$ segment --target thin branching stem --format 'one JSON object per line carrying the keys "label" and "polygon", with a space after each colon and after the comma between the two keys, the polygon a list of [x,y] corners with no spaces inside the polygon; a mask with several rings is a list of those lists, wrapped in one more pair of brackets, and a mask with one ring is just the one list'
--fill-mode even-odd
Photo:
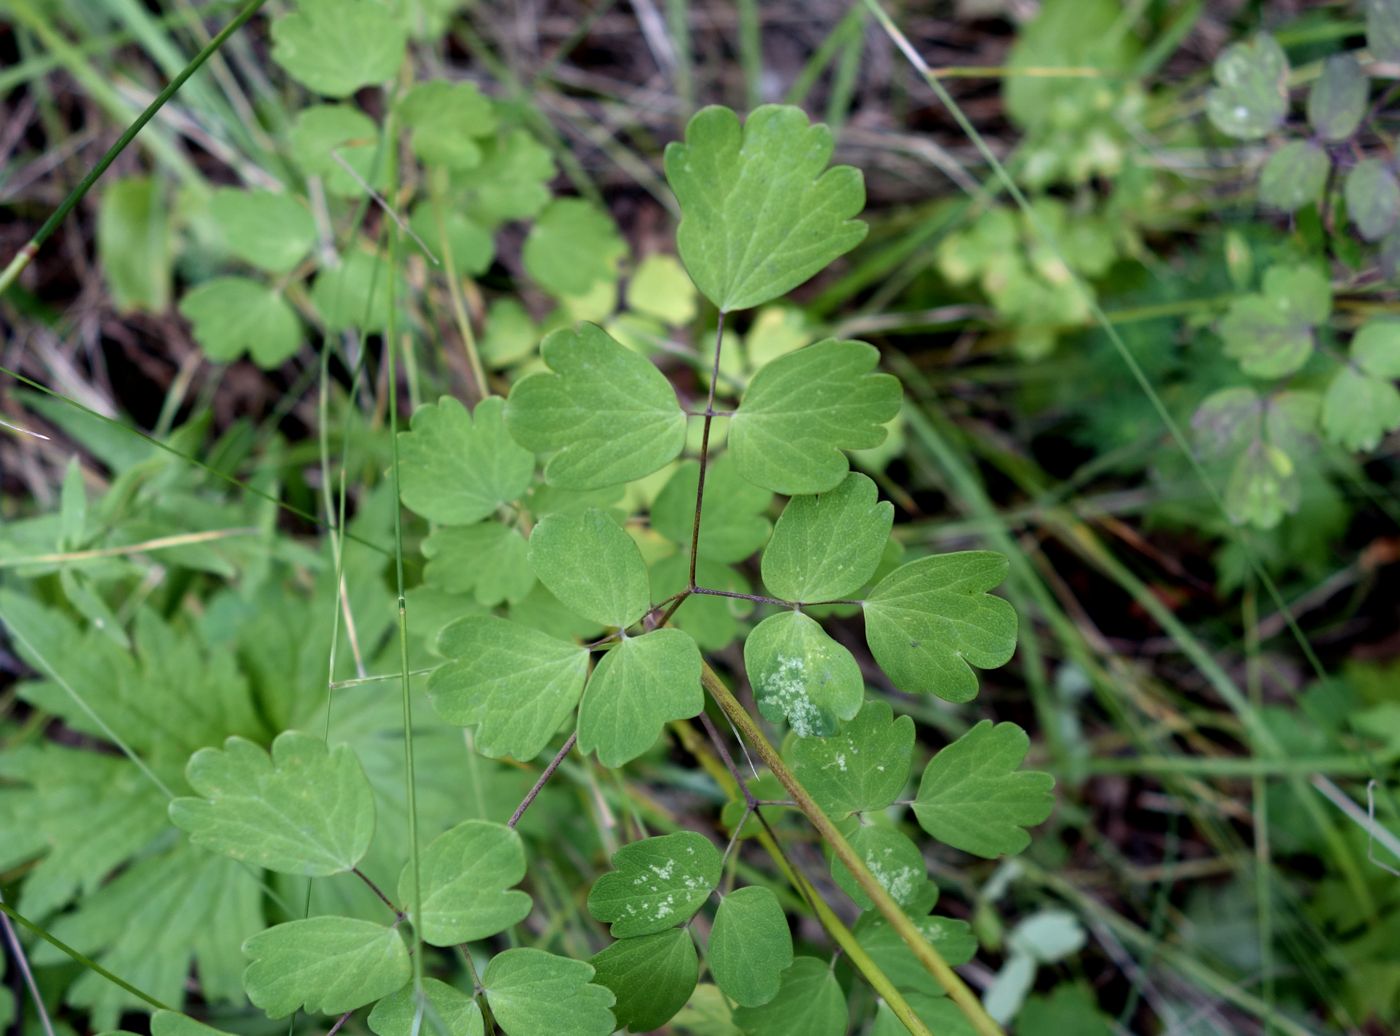
{"label": "thin branching stem", "polygon": [[515,828],[520,820],[577,742],[577,730],[571,734],[514,811],[507,823],[508,828]]}
{"label": "thin branching stem", "polygon": [[717,386],[726,313],[721,309],[718,314],[714,352],[706,406],[704,413],[695,506],[690,547],[688,587],[693,592],[697,581],[698,546],[705,484],[708,463],[708,449],[712,420],[715,415],[714,404]]}

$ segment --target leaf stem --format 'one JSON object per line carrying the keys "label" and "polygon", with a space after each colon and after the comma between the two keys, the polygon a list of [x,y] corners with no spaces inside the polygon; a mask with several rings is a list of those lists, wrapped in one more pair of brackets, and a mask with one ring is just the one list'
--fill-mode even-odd
{"label": "leaf stem", "polygon": [[119,155],[192,75],[221,47],[224,42],[256,13],[266,0],[250,0],[239,14],[208,42],[173,79],[164,87],[69,194],[0,273],[0,295],[4,294],[29,264],[40,248]]}
{"label": "leaf stem", "polygon": [[359,878],[395,915],[397,920],[402,920],[405,915],[370,877],[356,866],[351,872]]}
{"label": "leaf stem", "polygon": [[577,740],[577,730],[569,735],[570,736],[533,785],[507,822],[508,827],[514,829],[520,820],[558,768],[573,748]]}
{"label": "leaf stem", "polygon": [[714,403],[718,378],[726,313],[721,309],[718,314],[714,353],[706,407],[704,412],[695,508],[691,536],[688,589],[694,591],[696,587],[696,577],[698,558],[698,546],[706,475],[708,463],[708,448],[712,421],[715,414]]}
{"label": "leaf stem", "polygon": [[917,959],[941,985],[980,1036],[1002,1036],[1002,1029],[987,1013],[978,999],[871,873],[863,860],[792,772],[752,718],[707,662],[702,664],[702,684],[783,786],[835,855],[848,869],[858,884]]}
{"label": "leaf stem", "polygon": [[[784,877],[810,907],[820,923],[879,997],[883,999],[907,1030],[915,1036],[932,1036],[926,1025],[914,1012],[898,989],[859,943],[853,934],[786,854],[770,824],[757,808],[761,803],[754,802],[735,829],[735,842],[751,811],[763,828],[755,837],[773,860]],[[746,786],[732,758],[715,735],[712,722],[705,724],[717,749],[721,749],[725,762],[722,767],[707,750],[694,730],[685,720],[672,724],[683,744],[728,795],[748,794]]]}

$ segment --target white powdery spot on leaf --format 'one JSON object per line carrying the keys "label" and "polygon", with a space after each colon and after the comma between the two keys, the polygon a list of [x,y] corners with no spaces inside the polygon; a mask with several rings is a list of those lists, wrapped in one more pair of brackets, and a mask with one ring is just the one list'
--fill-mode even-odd
{"label": "white powdery spot on leaf", "polygon": [[819,732],[823,726],[820,713],[812,701],[807,689],[806,662],[802,657],[779,656],[777,668],[764,676],[758,689],[760,694],[774,703],[780,708],[794,731],[801,736],[811,736]]}

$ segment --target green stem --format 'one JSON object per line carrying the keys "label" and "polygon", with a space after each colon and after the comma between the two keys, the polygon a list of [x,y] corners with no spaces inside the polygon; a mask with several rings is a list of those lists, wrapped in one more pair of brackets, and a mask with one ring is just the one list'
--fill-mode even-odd
{"label": "green stem", "polygon": [[0,274],[0,295],[4,294],[28,265],[45,242],[113,162],[155,115],[199,68],[221,47],[224,42],[256,13],[266,0],[250,0],[240,13],[204,46],[186,66],[157,95],[50,216],[26,245],[22,247]]}
{"label": "green stem", "polygon": [[843,863],[889,925],[893,928],[923,967],[935,978],[981,1036],[1002,1036],[1002,1030],[987,1013],[980,1002],[874,876],[840,831],[805,789],[755,722],[707,662],[702,666],[702,684],[749,744],[787,790],[796,804],[839,860]]}

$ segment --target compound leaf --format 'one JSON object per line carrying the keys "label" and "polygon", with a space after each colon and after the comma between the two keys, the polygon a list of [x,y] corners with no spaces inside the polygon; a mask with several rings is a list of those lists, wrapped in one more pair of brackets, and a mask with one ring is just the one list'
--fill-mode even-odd
{"label": "compound leaf", "polygon": [[440,165],[450,169],[470,169],[480,164],[483,157],[479,139],[495,133],[496,115],[491,103],[473,83],[433,80],[416,84],[403,98],[399,110],[405,124],[411,128],[410,146],[421,161],[429,165]]}
{"label": "compound leaf", "polygon": [[310,1013],[337,1014],[347,1012],[395,992],[412,977],[408,949],[396,929],[367,921],[343,917],[323,916],[281,924],[250,937],[244,944],[244,953],[252,960],[244,974],[244,983],[249,999],[272,1018],[285,1017],[303,1006]]}
{"label": "compound leaf", "polygon": [[455,398],[444,396],[436,404],[425,403],[414,411],[409,431],[399,432],[400,494],[405,507],[434,522],[446,525],[468,525],[489,516],[502,504],[515,500],[528,488],[534,471],[534,456],[507,434],[503,417],[505,401],[499,397],[488,397],[477,404],[474,414]]}
{"label": "compound leaf", "polygon": [[615,997],[606,987],[590,983],[595,973],[592,965],[531,948],[514,948],[493,956],[482,977],[482,983],[492,1015],[507,1036],[534,1036],[543,1032],[562,1036],[609,1036],[617,1026],[611,1010]]}
{"label": "compound leaf", "polygon": [[1400,394],[1393,381],[1400,376],[1400,320],[1377,320],[1369,322],[1358,331],[1352,341],[1349,360],[1333,378],[1323,398],[1321,414],[1322,427],[1328,439],[1352,450],[1373,450],[1384,435],[1400,426]]}
{"label": "compound leaf", "polygon": [[679,253],[696,286],[723,312],[749,308],[771,300],[800,285],[863,240],[868,228],[856,218],[865,202],[862,175],[850,166],[826,168],[833,149],[832,133],[823,125],[811,125],[800,108],[767,104],[752,111],[743,127],[733,111],[716,105],[702,109],[688,122],[684,140],[668,144],[664,161],[667,178],[681,206],[682,219],[676,235]]}
{"label": "compound leaf", "polygon": [[831,737],[795,740],[790,749],[794,769],[798,777],[823,810],[837,819],[853,813],[883,810],[898,798],[908,780],[915,734],[913,720],[907,716],[894,717],[891,705],[880,701],[868,701],[853,720]]}
{"label": "compound leaf", "polygon": [[[724,563],[740,562],[753,554],[768,537],[772,527],[765,514],[772,497],[772,493],[740,476],[731,454],[725,453],[711,460],[707,467],[699,543],[699,556],[706,561]],[[694,518],[699,469],[699,461],[689,460],[681,463],[651,505],[652,527],[674,542],[689,548]]]}
{"label": "compound leaf", "polygon": [[901,391],[897,378],[873,371],[880,356],[875,348],[863,342],[827,339],[772,361],[755,374],[730,424],[729,446],[742,476],[768,489],[790,495],[820,493],[837,487],[849,468],[842,450],[867,449],[880,445],[886,435],[885,425],[899,410]]}
{"label": "compound leaf", "polygon": [[[517,831],[504,825],[480,820],[468,820],[439,835],[423,849],[420,860],[422,938],[430,944],[445,947],[486,938],[503,931],[524,919],[532,908],[529,894],[510,888],[526,876],[525,850]],[[413,903],[413,864],[408,863],[400,875],[398,890],[401,903]]]}
{"label": "compound leaf", "polygon": [[1273,266],[1264,276],[1262,293],[1248,295],[1233,303],[1219,327],[1226,353],[1238,361],[1245,372],[1253,376],[1267,378],[1280,377],[1299,369],[1311,355],[1314,344],[1314,328],[1328,317],[1332,303],[1331,287],[1326,277],[1313,266]]}
{"label": "compound leaf", "polygon": [[299,0],[295,10],[274,20],[271,29],[273,43],[272,56],[293,78],[314,92],[337,98],[347,97],[363,87],[380,83],[393,77],[405,55],[406,35],[387,7],[372,0]]}
{"label": "compound leaf", "polygon": [[683,831],[633,842],[620,848],[612,857],[613,870],[596,879],[587,901],[589,911],[597,920],[610,922],[613,938],[626,938],[662,931],[690,918],[704,903],[719,882],[721,871],[721,854],[706,837],[693,832]]}
{"label": "compound leaf", "polygon": [[179,303],[179,312],[191,321],[194,337],[209,358],[216,362],[232,362],[247,351],[261,368],[271,369],[279,366],[296,353],[302,341],[301,326],[292,307],[271,287],[248,278],[229,276],[205,281],[186,294]]}
{"label": "compound leaf", "polygon": [[838,720],[853,718],[861,707],[865,685],[858,665],[849,650],[829,637],[814,619],[796,610],[780,612],[765,619],[749,634],[744,647],[745,667],[761,713],[772,722],[786,721],[799,737],[824,737],[836,732]]}
{"label": "compound leaf", "polygon": [[867,641],[875,659],[900,691],[932,693],[950,702],[965,702],[977,695],[978,683],[974,669],[999,667],[1009,660],[1016,647],[1017,617],[1009,603],[988,593],[1003,580],[1009,566],[1005,556],[991,552],[971,551],[926,557],[901,566],[878,583],[864,602]]}
{"label": "compound leaf", "polygon": [[539,216],[530,231],[523,246],[523,260],[527,271],[543,288],[557,297],[583,296],[599,282],[615,280],[617,263],[626,252],[626,246],[611,218],[589,202],[576,198],[559,198],[550,203]]}
{"label": "compound leaf", "polygon": [[424,977],[422,987],[426,1001],[420,1018],[414,988],[412,982],[378,1002],[367,1018],[367,1023],[371,1031],[381,1036],[484,1036],[484,1020],[479,1006],[473,997],[437,979]]}
{"label": "compound leaf", "polygon": [[793,964],[793,943],[787,920],[777,899],[769,889],[761,886],[747,886],[726,895],[717,909],[707,951],[707,962],[715,982],[723,992],[742,1006],[755,1007],[771,1001],[778,993],[783,981],[783,973]]}
{"label": "compound leaf", "polygon": [[681,927],[661,932],[617,941],[592,957],[590,962],[595,969],[595,983],[609,988],[617,998],[613,1010],[618,1026],[640,1034],[661,1028],[683,1008],[697,986],[698,960],[695,945],[689,932]]}
{"label": "compound leaf", "polygon": [[1307,104],[1308,120],[1320,138],[1327,141],[1341,141],[1351,136],[1356,130],[1365,114],[1369,91],[1369,80],[1355,56],[1348,52],[1330,56],[1324,64],[1322,74],[1314,83],[1310,91]]}
{"label": "compound leaf", "polygon": [[581,616],[606,625],[624,628],[639,620],[650,607],[650,588],[646,566],[636,542],[603,510],[592,508],[578,513],[559,512],[545,516],[533,529],[529,543],[529,562],[539,580],[566,607]]}
{"label": "compound leaf", "polygon": [[1287,143],[1272,154],[1261,172],[1259,187],[1260,200],[1265,204],[1282,211],[1292,213],[1315,201],[1321,196],[1330,168],[1330,161],[1325,151],[1315,142],[1300,140]]}
{"label": "compound leaf", "polygon": [[763,553],[761,568],[765,588],[780,598],[797,602],[812,602],[846,597],[860,589],[873,575],[888,540],[893,521],[893,504],[878,501],[876,485],[866,475],[851,473],[833,489],[819,495],[794,497],[786,506]]}
{"label": "compound leaf", "polygon": [[1400,182],[1388,166],[1381,159],[1363,159],[1348,172],[1344,185],[1344,195],[1348,216],[1362,237],[1369,241],[1375,241],[1384,237],[1400,219]]}
{"label": "compound leaf", "polygon": [[679,455],[684,445],[686,418],[667,379],[646,358],[624,347],[596,325],[584,323],[577,330],[561,329],[548,336],[541,345],[542,357],[553,373],[539,372],[515,384],[504,410],[507,428],[518,443],[538,454],[551,454],[543,472],[550,483],[568,489],[590,489],[632,481],[656,471]]}
{"label": "compound leaf", "polygon": [[847,1031],[847,1007],[845,997],[832,969],[825,962],[813,957],[804,956],[797,958],[782,976],[780,989],[771,1000],[758,1007],[741,1007],[734,1012],[734,1021],[743,1032],[752,1036],[840,1036]]}
{"label": "compound leaf", "polygon": [[578,746],[582,752],[596,751],[600,763],[609,767],[620,767],[652,747],[668,722],[697,716],[704,708],[704,696],[700,686],[701,658],[694,638],[679,629],[662,628],[634,637],[629,637],[607,652],[597,665],[583,695],[578,717]]}
{"label": "compound leaf", "polygon": [[170,805],[170,819],[189,834],[194,843],[227,856],[276,871],[307,876],[324,876],[351,870],[367,851],[375,826],[373,790],[352,750],[343,744],[329,750],[321,738],[289,730],[276,737],[270,755],[259,746],[238,736],[227,739],[223,749],[205,748],[193,754],[185,771],[190,784],[199,797],[176,798]]}
{"label": "compound leaf", "polygon": [[1207,94],[1207,112],[1212,123],[1226,135],[1244,140],[1255,140],[1268,135],[1286,117],[1288,105],[1286,83],[1289,67],[1284,51],[1270,34],[1260,32],[1249,41],[1232,44],[1216,60],[1213,70],[1217,85]]}
{"label": "compound leaf", "polygon": [[[856,939],[896,987],[904,992],[919,992],[941,997],[945,995],[944,990],[909,949],[898,932],[878,915],[866,914],[856,928]],[[950,966],[957,967],[971,960],[977,950],[977,940],[967,922],[936,916],[913,918],[914,925]]]}
{"label": "compound leaf", "polygon": [[588,651],[574,644],[496,616],[469,616],[447,626],[439,635],[438,648],[450,660],[429,677],[428,692],[434,708],[448,722],[477,728],[477,750],[492,758],[532,759],[539,754],[576,707],[588,672]]}
{"label": "compound leaf", "polygon": [[1030,843],[1026,828],[1043,822],[1053,807],[1053,778],[1047,773],[1018,770],[1030,744],[1027,735],[1017,724],[982,721],[935,755],[925,769],[913,809],[923,830],[943,843],[985,858],[1018,853]]}

